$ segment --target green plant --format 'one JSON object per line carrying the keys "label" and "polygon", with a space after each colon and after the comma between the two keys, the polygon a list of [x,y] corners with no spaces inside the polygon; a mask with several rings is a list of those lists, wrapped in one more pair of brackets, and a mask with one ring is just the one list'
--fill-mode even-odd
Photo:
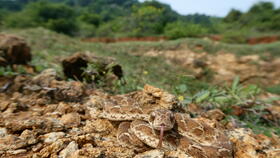
{"label": "green plant", "polygon": [[9,66],[7,67],[0,67],[0,76],[10,77],[13,76],[18,75],[18,73],[13,71],[13,69]]}
{"label": "green plant", "polygon": [[177,21],[177,22],[167,24],[164,30],[164,34],[171,39],[176,39],[184,37],[198,37],[207,33],[208,30],[205,28],[197,24],[190,23],[186,23],[181,21]]}

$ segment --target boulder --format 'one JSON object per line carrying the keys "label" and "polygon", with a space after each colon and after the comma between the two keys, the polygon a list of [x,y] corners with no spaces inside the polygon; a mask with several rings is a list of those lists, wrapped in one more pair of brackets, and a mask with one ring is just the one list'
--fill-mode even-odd
{"label": "boulder", "polygon": [[4,66],[16,64],[20,64],[24,65],[31,61],[32,56],[30,47],[29,47],[24,39],[20,37],[14,35],[6,34],[0,34],[0,66]]}

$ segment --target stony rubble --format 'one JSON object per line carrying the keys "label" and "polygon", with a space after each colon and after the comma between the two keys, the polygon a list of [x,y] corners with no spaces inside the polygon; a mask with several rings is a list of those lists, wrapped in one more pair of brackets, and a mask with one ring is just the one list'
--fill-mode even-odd
{"label": "stony rubble", "polygon": [[[93,117],[89,114],[89,108],[95,107],[99,110],[101,110],[105,101],[109,99],[116,99],[122,96],[130,96],[149,110],[155,107],[162,107],[170,109],[175,108],[180,108],[180,104],[174,96],[162,90],[149,85],[146,85],[142,91],[133,92],[128,94],[113,96],[98,90],[84,91],[82,83],[74,82],[59,81],[53,70],[46,70],[45,72],[31,78],[25,78],[23,82],[14,82],[19,87],[26,87],[19,91],[17,87],[12,89],[7,93],[0,94],[1,103],[0,114],[0,154],[2,158],[23,157],[37,158],[46,157],[75,158],[100,157],[149,157],[173,157],[186,158],[191,157],[179,149],[175,151],[163,151],[146,147],[140,150],[132,147],[124,146],[118,142],[116,135],[119,122],[112,122],[106,119],[102,119]],[[238,158],[244,157],[275,157],[279,156],[280,141],[278,136],[270,138],[263,135],[257,135],[244,129],[236,128],[227,128],[231,140],[234,144],[235,149],[234,156]],[[224,114],[217,109],[204,113],[194,108],[201,117],[196,119],[206,120],[210,119],[218,121],[223,120]],[[58,95],[63,92],[64,97],[60,99],[52,95]]]}

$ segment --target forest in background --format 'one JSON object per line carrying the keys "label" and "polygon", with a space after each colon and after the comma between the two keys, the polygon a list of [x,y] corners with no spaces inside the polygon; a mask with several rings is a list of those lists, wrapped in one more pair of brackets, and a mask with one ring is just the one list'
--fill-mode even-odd
{"label": "forest in background", "polygon": [[181,15],[175,11],[168,5],[153,0],[151,1],[139,2],[136,0],[0,0],[0,29],[13,28],[22,28],[43,27],[61,33],[67,34],[72,36],[87,37],[132,37],[155,36],[165,36],[171,39],[187,37],[201,37],[215,34],[222,35],[225,42],[238,43],[244,43],[247,37],[269,34],[277,34],[280,30],[280,8],[276,8],[272,2],[260,2],[252,6],[247,12],[242,12],[233,8],[226,17],[215,17],[201,14]]}

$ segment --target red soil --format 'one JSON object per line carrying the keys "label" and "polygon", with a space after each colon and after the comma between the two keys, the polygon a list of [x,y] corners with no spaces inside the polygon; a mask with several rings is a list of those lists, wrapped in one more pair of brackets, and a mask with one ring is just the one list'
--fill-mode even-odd
{"label": "red soil", "polygon": [[160,41],[167,40],[167,37],[129,37],[115,38],[111,38],[103,37],[101,38],[86,38],[82,39],[82,41],[87,42],[97,42],[108,43],[123,42],[140,41]]}

